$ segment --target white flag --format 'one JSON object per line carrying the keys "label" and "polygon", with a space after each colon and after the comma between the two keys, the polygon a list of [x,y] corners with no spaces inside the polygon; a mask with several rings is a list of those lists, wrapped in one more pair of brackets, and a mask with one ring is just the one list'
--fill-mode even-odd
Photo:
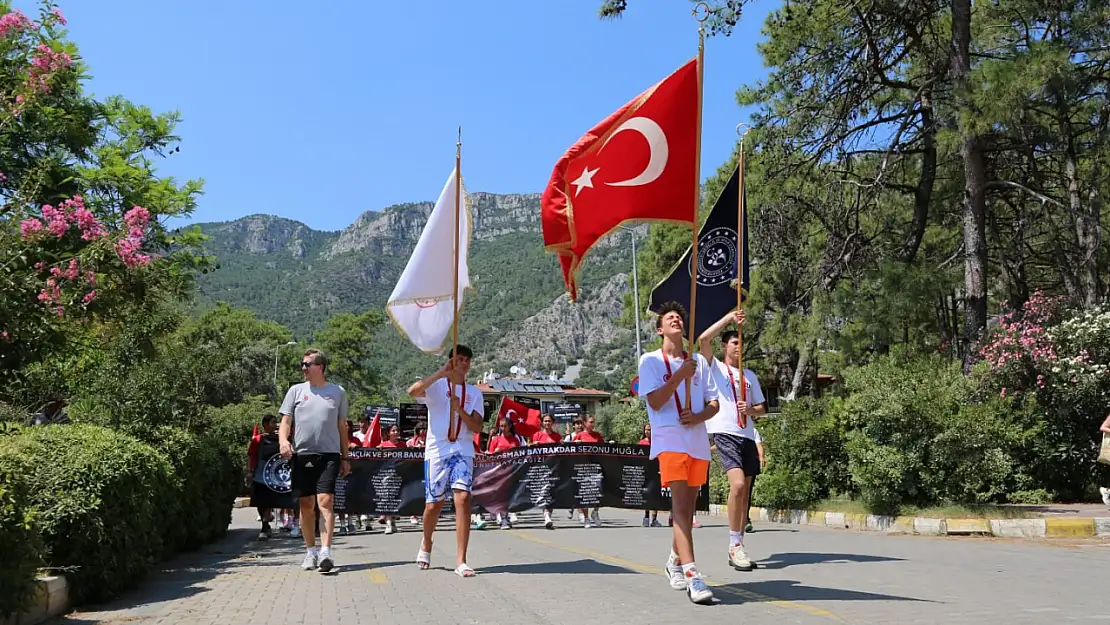
{"label": "white flag", "polygon": [[[433,209],[417,244],[386,306],[395,326],[417,347],[427,353],[439,353],[453,324],[454,311],[452,270],[455,266],[453,241],[455,230],[456,169],[451,174]],[[470,239],[471,221],[464,188],[461,188],[459,219],[459,239],[458,290],[461,310],[464,291],[469,285],[467,256]]]}

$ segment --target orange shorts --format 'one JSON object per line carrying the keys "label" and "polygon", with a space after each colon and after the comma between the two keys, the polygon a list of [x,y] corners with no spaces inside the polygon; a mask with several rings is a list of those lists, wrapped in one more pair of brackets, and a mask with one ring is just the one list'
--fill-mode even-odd
{"label": "orange shorts", "polygon": [[669,486],[672,481],[685,481],[689,487],[699,488],[707,482],[710,461],[692,457],[687,454],[679,452],[660,452],[657,457],[659,462],[661,481],[663,486]]}

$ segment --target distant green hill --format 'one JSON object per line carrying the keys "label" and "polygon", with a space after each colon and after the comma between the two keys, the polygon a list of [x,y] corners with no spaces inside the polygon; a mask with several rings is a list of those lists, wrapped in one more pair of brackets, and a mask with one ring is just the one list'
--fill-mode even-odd
{"label": "distant green hill", "polygon": [[[493,368],[503,374],[515,363],[537,372],[563,371],[595,350],[608,355],[612,343],[626,344],[631,355],[631,333],[616,326],[632,260],[627,234],[599,244],[584,266],[580,304],[569,305],[556,258],[544,251],[539,220],[539,195],[470,194],[475,229],[470,256],[472,291],[466,299],[460,326],[460,340],[476,348],[476,371]],[[298,339],[305,340],[335,312],[358,312],[384,305],[409,257],[433,205],[426,202],[399,205],[364,214],[342,232],[321,232],[295,221],[267,215],[254,215],[230,222],[199,224],[210,239],[208,249],[219,258],[220,269],[200,278],[198,304],[204,308],[220,301],[252,310],[261,317],[291,327]],[[409,343],[390,325],[376,335],[378,354],[396,392],[436,365]]]}

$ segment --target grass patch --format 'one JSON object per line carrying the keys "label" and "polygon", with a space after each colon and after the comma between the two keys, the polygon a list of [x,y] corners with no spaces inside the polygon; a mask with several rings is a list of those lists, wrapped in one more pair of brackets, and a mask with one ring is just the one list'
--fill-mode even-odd
{"label": "grass patch", "polygon": [[[914,506],[902,506],[897,513],[898,516],[910,516],[928,518],[963,518],[1006,519],[1039,518],[1043,516],[1035,511],[1022,506],[1010,505],[951,505],[919,508]],[[832,498],[823,500],[811,508],[817,511],[840,512],[848,514],[868,514],[872,513],[862,503],[845,498]]]}

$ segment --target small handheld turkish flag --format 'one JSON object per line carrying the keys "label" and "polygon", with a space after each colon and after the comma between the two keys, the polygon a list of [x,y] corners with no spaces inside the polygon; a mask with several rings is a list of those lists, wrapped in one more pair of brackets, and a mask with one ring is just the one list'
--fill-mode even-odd
{"label": "small handheld turkish flag", "polygon": [[508,418],[513,422],[516,433],[529,439],[542,428],[541,418],[539,410],[525,406],[508,398],[503,398],[498,415],[498,424],[503,418]]}
{"label": "small handheld turkish flag", "polygon": [[584,135],[557,162],[541,201],[541,216],[545,245],[548,251],[559,254],[565,281],[572,299],[577,297],[576,275],[583,258],[594,244],[623,223],[640,221],[694,223],[697,155],[697,119],[699,103],[697,61],[693,60],[619,109]]}

